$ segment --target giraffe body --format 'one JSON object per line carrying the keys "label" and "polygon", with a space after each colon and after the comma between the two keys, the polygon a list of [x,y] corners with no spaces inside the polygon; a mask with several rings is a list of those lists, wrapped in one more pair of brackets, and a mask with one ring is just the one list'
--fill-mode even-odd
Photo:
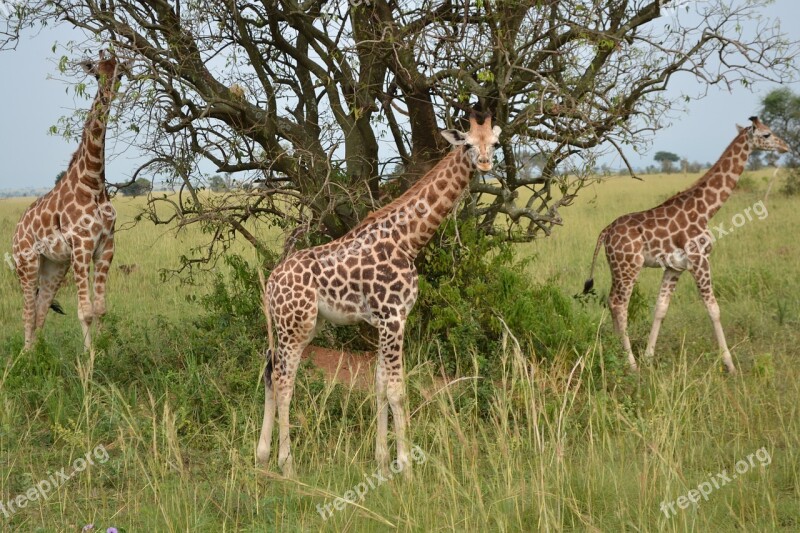
{"label": "giraffe body", "polygon": [[[665,270],[655,309],[654,318],[645,353],[646,358],[653,355],[661,323],[667,311],[672,293],[682,272],[689,271],[694,279],[711,319],[725,366],[730,373],[736,372],[720,321],[720,309],[713,292],[709,259],[714,238],[708,227],[709,221],[731,195],[745,166],[748,157],[753,149],[787,152],[788,146],[755,117],[751,117],[752,126],[739,129],[739,133],[720,158],[693,186],[675,195],[653,209],[624,215],[616,219],[600,233],[594,253],[592,265],[593,270],[600,247],[604,247],[611,272],[612,283],[609,295],[609,304],[616,331],[620,335],[632,370],[637,368],[627,331],[628,304],[637,278],[643,267],[657,267]],[[593,283],[591,275],[584,288],[585,293],[591,290]]]}
{"label": "giraffe body", "polygon": [[[397,443],[397,462],[407,475],[411,475],[406,435],[407,417],[404,408],[404,384],[402,354],[405,322],[417,298],[418,282],[414,260],[468,186],[473,170],[489,171],[500,129],[487,118],[480,125],[473,115],[468,134],[446,129],[442,134],[457,147],[406,192],[390,204],[370,215],[346,235],[332,242],[294,253],[274,268],[263,287],[265,313],[267,317],[270,347],[265,374],[265,414],[257,449],[257,458],[262,462],[268,460],[276,407],[279,420],[279,466],[287,476],[293,474],[289,430],[289,407],[301,354],[325,319],[335,324],[367,323],[379,329],[379,344],[376,383],[378,409],[376,457],[381,468],[387,469],[389,456],[387,440],[389,406],[392,411]],[[277,347],[273,339],[273,324],[277,339]]]}
{"label": "giraffe body", "polygon": [[[101,318],[105,313],[105,286],[114,251],[114,229],[116,214],[105,188],[105,134],[110,104],[116,92],[120,78],[127,65],[118,64],[116,58],[102,55],[99,62],[83,62],[82,67],[99,79],[99,89],[86,122],[81,142],[68,167],[67,172],[51,191],[34,202],[25,212],[17,225],[12,244],[13,256],[24,299],[25,349],[30,349],[37,331],[43,327],[48,308],[54,306],[53,300],[68,271],[72,267],[78,290],[78,315],[81,322],[86,350],[92,350],[89,328],[94,318]],[[93,281],[90,272],[92,262],[95,268]]]}

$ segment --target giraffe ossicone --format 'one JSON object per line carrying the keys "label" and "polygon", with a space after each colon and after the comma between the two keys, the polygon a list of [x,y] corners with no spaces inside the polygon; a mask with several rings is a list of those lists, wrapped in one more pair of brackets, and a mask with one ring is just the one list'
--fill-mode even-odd
{"label": "giraffe ossicone", "polygon": [[637,370],[637,365],[627,331],[628,306],[635,282],[643,267],[663,268],[664,272],[654,314],[654,319],[645,352],[645,357],[652,357],[662,321],[666,314],[673,291],[682,272],[689,271],[693,277],[706,306],[726,369],[733,374],[736,369],[726,342],[720,319],[720,309],[713,292],[709,259],[714,237],[708,226],[710,220],[732,193],[751,153],[755,149],[785,153],[789,147],[755,116],[750,118],[751,125],[747,127],[737,126],[738,134],[719,159],[695,184],[652,209],[620,216],[600,232],[595,249],[589,277],[584,286],[584,293],[588,293],[593,287],[592,275],[600,247],[604,246],[611,273],[612,281],[608,301],[616,331],[621,338],[631,368]]}
{"label": "giraffe ossicone", "polygon": [[[99,61],[82,61],[79,66],[98,80],[98,91],[84,126],[81,142],[70,162],[66,172],[51,191],[38,199],[25,211],[16,227],[12,246],[13,262],[23,293],[24,304],[23,313],[25,337],[24,349],[31,349],[36,332],[43,327],[48,308],[64,313],[53,299],[71,266],[78,289],[78,314],[82,328],[85,349],[93,355],[90,328],[93,320],[101,318],[106,312],[105,298],[107,278],[114,252],[114,231],[116,215],[105,187],[105,134],[111,103],[117,93],[122,76],[127,74],[130,63],[118,61],[114,55],[101,50]],[[90,271],[93,262],[94,266],[93,277]]]}
{"label": "giraffe ossicone", "polygon": [[265,412],[256,452],[259,462],[268,461],[276,408],[279,422],[278,465],[286,476],[293,475],[289,427],[289,406],[294,390],[294,383],[302,352],[312,339],[324,320],[337,324],[367,323],[379,329],[379,344],[376,371],[377,418],[376,457],[380,467],[385,470],[389,463],[388,436],[388,414],[391,407],[397,446],[397,460],[405,475],[410,475],[409,444],[406,433],[407,421],[402,351],[406,320],[417,298],[418,282],[414,260],[467,188],[473,170],[490,171],[501,129],[491,126],[491,116],[472,113],[469,131],[445,130],[441,133],[455,148],[396,200],[368,216],[347,234],[329,243],[293,253],[274,268],[266,282],[262,278],[263,304],[268,327],[269,343],[265,373]]}

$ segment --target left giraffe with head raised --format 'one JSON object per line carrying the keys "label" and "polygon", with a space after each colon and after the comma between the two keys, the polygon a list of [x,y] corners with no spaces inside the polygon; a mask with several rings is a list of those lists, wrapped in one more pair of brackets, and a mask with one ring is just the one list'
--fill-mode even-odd
{"label": "left giraffe with head raised", "polygon": [[[128,72],[129,64],[118,61],[113,54],[100,51],[99,61],[85,60],[79,65],[97,79],[99,87],[84,127],[81,141],[69,164],[66,173],[50,192],[36,200],[25,212],[17,225],[13,240],[13,256],[24,299],[25,350],[31,349],[37,331],[42,328],[48,309],[64,313],[53,299],[72,265],[78,296],[78,316],[82,326],[85,349],[93,354],[90,329],[93,320],[101,318],[106,312],[106,283],[114,252],[114,233],[116,213],[110,201],[105,184],[105,136],[111,103],[117,93],[122,76]],[[94,280],[89,272],[94,261]]]}

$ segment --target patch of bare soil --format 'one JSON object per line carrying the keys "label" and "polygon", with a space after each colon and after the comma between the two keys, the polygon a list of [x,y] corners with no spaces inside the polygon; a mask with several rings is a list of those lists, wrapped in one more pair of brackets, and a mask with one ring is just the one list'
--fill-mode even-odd
{"label": "patch of bare soil", "polygon": [[[337,381],[347,387],[352,387],[357,390],[366,391],[374,391],[376,355],[374,352],[350,352],[314,346],[308,346],[302,356],[304,360],[310,360],[316,368],[322,372],[327,382]],[[440,376],[433,376],[433,382],[420,387],[420,392],[426,402],[431,401],[434,397],[453,385],[472,378],[465,378],[448,380]]]}
{"label": "patch of bare soil", "polygon": [[311,360],[315,367],[322,371],[327,381],[335,380],[345,385],[360,390],[373,390],[374,381],[376,356],[373,352],[356,353],[313,346],[308,346],[303,353],[303,358]]}

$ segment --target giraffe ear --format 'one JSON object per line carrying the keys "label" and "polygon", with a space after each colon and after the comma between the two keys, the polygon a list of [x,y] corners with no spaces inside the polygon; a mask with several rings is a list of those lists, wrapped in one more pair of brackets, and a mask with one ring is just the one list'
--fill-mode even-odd
{"label": "giraffe ear", "polygon": [[120,68],[121,66],[122,70],[126,76],[130,76],[131,74],[134,63],[134,59],[129,59],[120,63]]}
{"label": "giraffe ear", "polygon": [[502,129],[498,126],[494,126],[492,130],[494,135],[497,137],[499,137],[502,131]]}
{"label": "giraffe ear", "polygon": [[460,131],[453,129],[448,129],[440,131],[441,135],[451,144],[455,146],[462,145],[466,143],[466,134]]}
{"label": "giraffe ear", "polygon": [[84,72],[91,75],[97,75],[96,67],[95,63],[90,60],[84,60],[79,63],[79,65]]}
{"label": "giraffe ear", "polygon": [[736,124],[737,131],[740,133],[746,129],[746,128],[738,124]]}

